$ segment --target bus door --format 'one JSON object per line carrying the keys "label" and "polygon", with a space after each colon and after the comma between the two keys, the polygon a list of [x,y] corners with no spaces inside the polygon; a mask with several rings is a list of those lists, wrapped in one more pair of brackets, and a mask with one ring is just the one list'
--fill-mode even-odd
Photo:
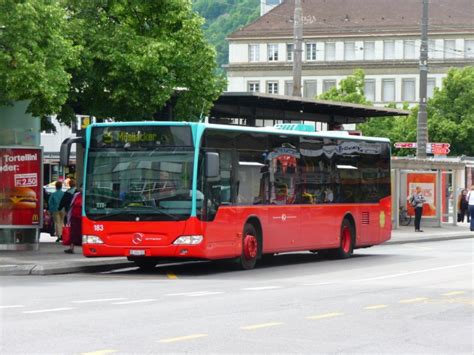
{"label": "bus door", "polygon": [[299,155],[296,150],[290,147],[283,147],[274,150],[268,157],[269,172],[268,177],[269,199],[269,209],[267,217],[267,222],[266,235],[270,236],[265,238],[264,249],[272,251],[299,249],[302,243],[300,228],[302,222],[301,207],[298,202],[298,193],[297,189],[299,176],[298,175],[297,162]]}

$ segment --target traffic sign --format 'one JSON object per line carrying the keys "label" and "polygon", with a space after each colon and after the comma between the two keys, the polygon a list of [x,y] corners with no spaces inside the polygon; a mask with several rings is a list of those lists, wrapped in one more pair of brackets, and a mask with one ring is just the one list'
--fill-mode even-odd
{"label": "traffic sign", "polygon": [[449,149],[450,147],[450,143],[427,143],[431,145],[432,149],[437,148]]}
{"label": "traffic sign", "polygon": [[432,146],[432,154],[437,155],[447,155],[450,151],[450,149],[448,148],[434,146],[433,148]]}
{"label": "traffic sign", "polygon": [[398,142],[394,144],[395,148],[399,148],[403,149],[410,148],[415,148],[417,147],[417,143],[415,142]]}
{"label": "traffic sign", "polygon": [[[427,143],[426,150],[427,154],[443,155],[447,155],[450,151],[450,143]],[[395,148],[404,149],[413,149],[417,148],[417,143],[415,142],[396,142],[394,145]]]}

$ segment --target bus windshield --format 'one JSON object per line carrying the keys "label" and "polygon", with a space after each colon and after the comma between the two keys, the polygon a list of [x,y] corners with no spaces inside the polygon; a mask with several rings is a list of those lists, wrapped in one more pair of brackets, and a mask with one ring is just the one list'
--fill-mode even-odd
{"label": "bus windshield", "polygon": [[163,145],[157,146],[136,144],[132,146],[128,145],[116,145],[97,147],[92,143],[88,155],[85,201],[85,214],[93,220],[134,221],[170,221],[183,220],[189,218],[191,214],[192,188],[192,176],[194,156],[193,146],[175,146]]}

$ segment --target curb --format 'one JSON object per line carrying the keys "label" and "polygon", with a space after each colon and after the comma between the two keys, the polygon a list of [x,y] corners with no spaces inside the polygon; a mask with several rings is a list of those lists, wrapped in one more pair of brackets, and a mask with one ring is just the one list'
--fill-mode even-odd
{"label": "curb", "polygon": [[432,237],[428,237],[423,239],[409,240],[400,240],[396,241],[394,240],[390,240],[383,244],[381,245],[394,244],[401,244],[420,243],[438,241],[445,241],[454,240],[465,239],[474,238],[474,233],[472,234],[463,234],[448,236]]}

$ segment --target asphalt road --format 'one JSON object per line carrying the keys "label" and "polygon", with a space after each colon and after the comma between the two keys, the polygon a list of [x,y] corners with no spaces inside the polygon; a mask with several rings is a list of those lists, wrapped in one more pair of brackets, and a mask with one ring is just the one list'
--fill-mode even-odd
{"label": "asphalt road", "polygon": [[198,263],[162,266],[147,274],[132,268],[108,273],[52,276],[1,277],[0,310],[0,353],[91,354],[135,353],[353,353],[378,354],[383,353],[474,354],[474,301],[473,296],[474,240],[465,240],[382,246],[357,251],[352,259],[339,261],[327,260],[311,254],[280,255],[253,271],[235,271],[210,263]]}

